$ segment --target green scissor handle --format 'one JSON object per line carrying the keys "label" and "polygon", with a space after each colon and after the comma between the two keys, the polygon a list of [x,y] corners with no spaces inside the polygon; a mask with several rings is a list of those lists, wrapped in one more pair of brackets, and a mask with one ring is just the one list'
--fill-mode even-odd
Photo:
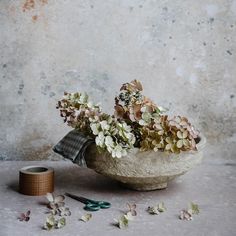
{"label": "green scissor handle", "polygon": [[100,209],[107,209],[111,207],[111,204],[108,202],[103,201],[99,201],[89,200],[86,204],[84,208],[85,210],[90,211],[96,211]]}
{"label": "green scissor handle", "polygon": [[69,193],[65,193],[65,195],[70,197],[85,204],[85,205],[84,209],[88,211],[98,211],[100,209],[107,209],[111,207],[111,203],[103,201],[97,201],[86,198],[79,196],[74,195]]}

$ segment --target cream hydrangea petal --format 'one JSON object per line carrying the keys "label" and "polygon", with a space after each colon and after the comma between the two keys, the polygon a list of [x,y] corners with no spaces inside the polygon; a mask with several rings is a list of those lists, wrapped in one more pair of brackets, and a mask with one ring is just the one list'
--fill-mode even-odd
{"label": "cream hydrangea petal", "polygon": [[106,136],[105,139],[105,145],[108,146],[112,147],[114,144],[113,140],[111,136]]}
{"label": "cream hydrangea petal", "polygon": [[183,142],[184,146],[189,146],[190,144],[190,143],[187,139],[183,139]]}
{"label": "cream hydrangea petal", "polygon": [[183,139],[184,139],[188,136],[188,132],[185,130],[183,133]]}
{"label": "cream hydrangea petal", "polygon": [[164,140],[169,144],[173,143],[172,142],[170,137],[168,137]]}
{"label": "cream hydrangea petal", "polygon": [[162,130],[162,126],[158,123],[155,123],[154,127],[159,130]]}
{"label": "cream hydrangea petal", "polygon": [[111,153],[113,158],[117,157],[116,156],[116,153],[114,149],[113,149]]}
{"label": "cream hydrangea petal", "polygon": [[177,137],[180,139],[184,138],[183,137],[183,133],[180,131],[177,132]]}
{"label": "cream hydrangea petal", "polygon": [[122,154],[121,152],[122,156],[126,156],[127,155],[127,151],[124,149],[122,149]]}
{"label": "cream hydrangea petal", "polygon": [[177,147],[180,148],[183,146],[183,140],[182,139],[177,142]]}
{"label": "cream hydrangea petal", "polygon": [[102,130],[107,130],[111,127],[110,126],[106,120],[101,121],[100,123]]}
{"label": "cream hydrangea petal", "polygon": [[142,119],[147,122],[149,122],[151,118],[151,114],[147,112],[146,112],[142,114]]}
{"label": "cream hydrangea petal", "polygon": [[146,112],[147,109],[146,106],[142,106],[144,107],[141,107],[140,111],[143,113]]}
{"label": "cream hydrangea petal", "polygon": [[175,121],[179,124],[181,121],[181,119],[178,115],[176,118],[175,116]]}
{"label": "cream hydrangea petal", "polygon": [[164,130],[160,130],[159,132],[158,130],[158,135],[163,135],[164,134]]}
{"label": "cream hydrangea petal", "polygon": [[122,156],[121,151],[117,150],[116,152],[116,156],[117,158],[121,158]]}
{"label": "cream hydrangea petal", "polygon": [[98,130],[100,125],[95,123],[91,123],[90,126],[91,129],[94,135],[98,135],[99,131],[100,130]]}
{"label": "cream hydrangea petal", "polygon": [[139,124],[142,126],[146,125],[147,124],[144,120],[140,119],[142,120],[139,120]]}
{"label": "cream hydrangea petal", "polygon": [[81,93],[79,100],[79,102],[83,104],[88,102],[88,95],[85,93]]}
{"label": "cream hydrangea petal", "polygon": [[89,101],[91,102],[88,102],[87,106],[90,108],[92,108],[94,106],[93,102]]}
{"label": "cream hydrangea petal", "polygon": [[155,153],[156,152],[158,151],[158,147],[156,147],[153,149]]}
{"label": "cream hydrangea petal", "polygon": [[165,148],[166,150],[170,150],[172,148],[172,144],[168,143],[170,144],[167,144]]}
{"label": "cream hydrangea petal", "polygon": [[104,145],[104,141],[105,137],[103,133],[104,132],[99,132],[99,133],[95,140],[96,144],[101,147]]}

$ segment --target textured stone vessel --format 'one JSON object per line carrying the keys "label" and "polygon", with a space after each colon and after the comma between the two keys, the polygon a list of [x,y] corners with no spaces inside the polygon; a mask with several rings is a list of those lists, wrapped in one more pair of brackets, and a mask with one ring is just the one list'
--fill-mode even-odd
{"label": "textured stone vessel", "polygon": [[112,158],[108,152],[100,153],[97,150],[95,145],[91,146],[87,152],[86,157],[87,166],[98,173],[118,181],[128,188],[141,191],[146,191],[150,190],[163,189],[167,187],[168,182],[178,176],[182,175],[201,162],[203,155],[202,151],[205,145],[206,141],[204,137],[201,137],[201,139],[197,146],[198,151],[184,152],[177,154],[162,152],[146,151],[142,152],[137,148],[132,149],[128,155],[128,156],[120,158]]}

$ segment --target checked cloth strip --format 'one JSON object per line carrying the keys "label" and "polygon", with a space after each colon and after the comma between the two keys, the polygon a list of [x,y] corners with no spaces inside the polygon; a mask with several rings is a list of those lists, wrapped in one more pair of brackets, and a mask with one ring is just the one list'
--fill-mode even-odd
{"label": "checked cloth strip", "polygon": [[71,131],[61,140],[53,147],[53,151],[61,155],[65,158],[68,159],[82,167],[87,167],[85,159],[85,153],[88,146],[95,142],[94,141],[94,140],[86,136],[77,130],[75,129]]}

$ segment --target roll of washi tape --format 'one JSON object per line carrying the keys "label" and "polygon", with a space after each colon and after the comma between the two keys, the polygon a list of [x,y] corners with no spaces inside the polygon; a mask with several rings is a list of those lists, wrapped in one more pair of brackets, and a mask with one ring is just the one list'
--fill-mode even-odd
{"label": "roll of washi tape", "polygon": [[26,166],[28,167],[23,167],[19,172],[19,192],[26,195],[37,196],[44,195],[49,192],[53,192],[54,190],[54,172],[53,168],[48,167],[36,166]]}

